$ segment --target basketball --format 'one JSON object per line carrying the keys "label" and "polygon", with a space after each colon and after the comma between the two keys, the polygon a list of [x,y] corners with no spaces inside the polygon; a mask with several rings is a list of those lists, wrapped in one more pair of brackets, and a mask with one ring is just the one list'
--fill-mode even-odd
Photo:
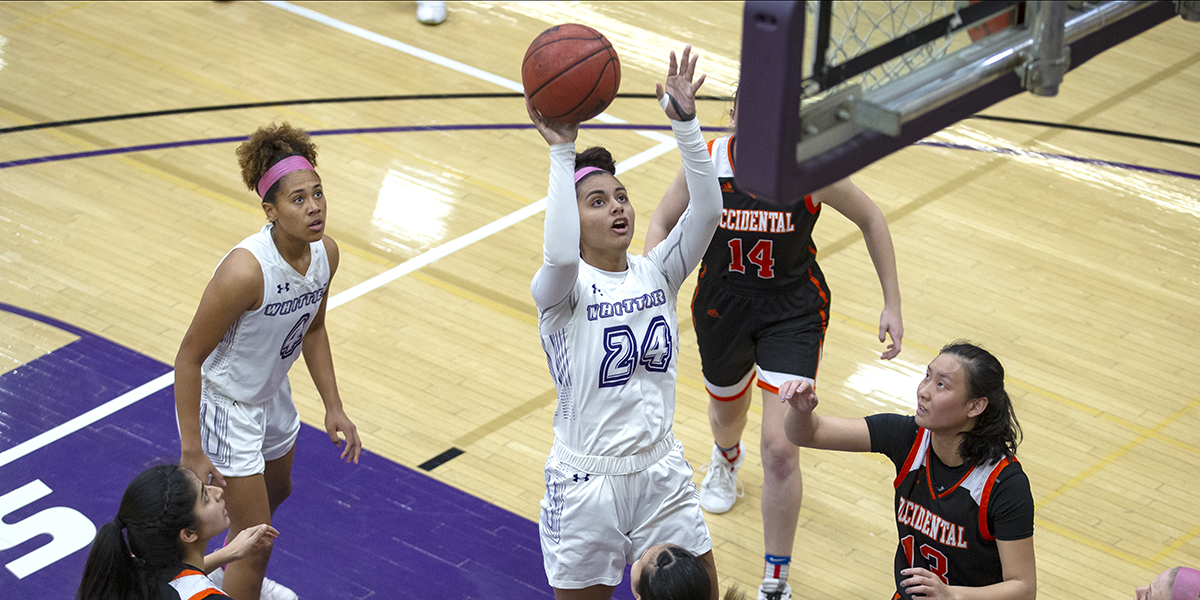
{"label": "basketball", "polygon": [[604,111],[616,96],[620,83],[620,64],[616,52],[604,35],[592,28],[578,24],[562,24],[546,30],[530,44],[522,64],[522,81],[526,95],[536,110],[548,119],[563,123],[578,123],[592,118]]}

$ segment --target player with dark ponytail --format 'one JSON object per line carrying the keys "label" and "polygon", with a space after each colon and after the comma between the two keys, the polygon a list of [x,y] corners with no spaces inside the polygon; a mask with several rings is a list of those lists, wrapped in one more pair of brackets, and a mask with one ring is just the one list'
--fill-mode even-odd
{"label": "player with dark ponytail", "polygon": [[780,387],[780,398],[788,404],[784,427],[788,437],[795,445],[823,449],[883,453],[896,465],[895,512],[900,541],[895,558],[896,600],[907,600],[916,595],[933,598],[966,597],[964,588],[987,588],[990,598],[1034,600],[1037,591],[1033,536],[1034,507],[1029,481],[1014,454],[1022,434],[1005,387],[1003,366],[992,354],[974,344],[960,341],[945,346],[929,365],[917,392],[916,417],[882,414],[859,419],[818,416],[813,412],[819,401],[809,381],[792,380]]}
{"label": "player with dark ponytail", "polygon": [[146,470],[135,478],[125,490],[116,517],[100,528],[89,552],[76,600],[136,600],[219,597],[226,597],[205,575],[223,564],[240,559],[252,548],[269,546],[279,532],[267,525],[248,529],[224,547],[206,557],[204,553],[209,541],[228,527],[229,519],[225,513],[221,487],[202,485],[192,472],[174,465],[165,465]]}
{"label": "player with dark ponytail", "polygon": [[[237,150],[243,182],[259,196],[268,224],[232,249],[217,267],[176,356],[175,397],[181,440],[181,465],[195,471],[202,481],[224,486],[233,534],[270,521],[275,510],[292,493],[291,469],[300,422],[286,374],[301,353],[326,408],[325,427],[332,442],[340,446],[339,432],[346,437],[342,458],[357,463],[362,446],[356,428],[344,410],[336,383],[325,317],[330,282],[338,267],[338,246],[325,232],[327,205],[322,180],[315,170],[316,148],[306,132],[286,124],[259,128]],[[271,548],[263,548],[227,570],[223,585],[235,598],[254,600],[291,600],[298,595],[265,576]]]}
{"label": "player with dark ponytail", "polygon": [[999,361],[987,351],[975,345],[963,342],[955,342],[944,347],[941,353],[956,356],[966,373],[966,379],[969,383],[968,396],[972,398],[986,397],[989,401],[971,430],[962,432],[959,453],[965,464],[980,465],[993,461],[1015,457],[1017,447],[1021,439],[1021,429],[1011,402],[1004,388],[1004,370]]}

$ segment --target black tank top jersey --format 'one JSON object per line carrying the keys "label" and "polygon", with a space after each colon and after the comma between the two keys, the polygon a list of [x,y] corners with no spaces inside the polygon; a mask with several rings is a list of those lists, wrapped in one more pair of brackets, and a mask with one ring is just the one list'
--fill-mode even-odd
{"label": "black tank top jersey", "polygon": [[894,572],[898,597],[907,600],[911,598],[899,583],[908,577],[900,574],[901,570],[911,567],[923,567],[938,575],[947,585],[977,587],[1003,582],[1003,574],[996,539],[1019,540],[1033,535],[1033,502],[1029,484],[1018,461],[1010,458],[978,466],[945,467],[930,447],[931,432],[916,425],[915,418],[898,415],[875,415],[867,418],[873,452],[885,453],[896,466],[894,510],[900,542],[895,558]]}
{"label": "black tank top jersey", "polygon": [[703,259],[700,274],[701,283],[714,283],[730,291],[752,295],[768,295],[790,290],[815,277],[820,278],[819,270],[811,269],[815,264],[816,250],[811,237],[820,209],[809,196],[789,209],[769,203],[739,189],[735,183],[732,155],[736,137],[730,136],[709,141],[708,147],[719,179],[723,197],[722,218]]}

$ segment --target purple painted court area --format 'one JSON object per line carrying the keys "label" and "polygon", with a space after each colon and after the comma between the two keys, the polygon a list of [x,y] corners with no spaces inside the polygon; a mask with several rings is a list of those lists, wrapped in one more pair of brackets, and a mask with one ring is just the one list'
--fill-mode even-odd
{"label": "purple painted court area", "polygon": [[[299,435],[294,471],[294,491],[274,517],[280,534],[268,574],[309,599],[408,598],[419,599],[552,598],[542,567],[537,524],[367,451],[358,466],[343,464],[323,431],[304,425]],[[87,519],[98,528],[113,517],[125,485],[143,468],[178,460],[178,447],[172,391],[170,386],[120,411],[0,467],[0,568],[0,597],[62,599],[73,598],[86,557],[86,545],[18,579],[13,563],[51,543],[51,535],[35,532]],[[0,454],[170,370],[169,366],[64,323],[0,303],[0,308],[79,334],[80,339],[0,377]],[[52,491],[38,498],[14,506],[15,491],[39,480]],[[627,584],[622,584],[615,597],[631,598]]]}

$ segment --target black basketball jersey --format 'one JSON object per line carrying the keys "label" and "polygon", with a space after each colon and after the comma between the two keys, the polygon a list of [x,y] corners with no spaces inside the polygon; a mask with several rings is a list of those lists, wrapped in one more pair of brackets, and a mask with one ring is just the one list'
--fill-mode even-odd
{"label": "black basketball jersey", "polygon": [[[962,475],[955,481],[933,481],[929,462],[937,460],[930,446],[931,433],[908,418],[916,435],[907,454],[887,453],[897,468],[894,509],[900,541],[895,558],[894,574],[899,597],[908,600],[912,597],[899,585],[906,577],[899,572],[910,567],[924,567],[940,577],[947,585],[979,587],[1004,581],[989,504],[998,486],[1021,473],[1021,465],[1013,458],[961,469]],[[1029,527],[1032,534],[1032,510],[1029,510]],[[869,427],[881,423],[869,418]],[[940,484],[944,489],[936,490],[934,484]],[[1031,494],[1028,501],[1032,505]]]}
{"label": "black basketball jersey", "polygon": [[789,209],[774,205],[738,189],[734,180],[733,155],[734,135],[709,141],[708,147],[719,179],[723,197],[722,218],[703,259],[700,274],[701,283],[714,283],[735,292],[761,295],[794,289],[800,284],[820,275],[815,268],[816,249],[810,237],[821,208],[809,196]]}

